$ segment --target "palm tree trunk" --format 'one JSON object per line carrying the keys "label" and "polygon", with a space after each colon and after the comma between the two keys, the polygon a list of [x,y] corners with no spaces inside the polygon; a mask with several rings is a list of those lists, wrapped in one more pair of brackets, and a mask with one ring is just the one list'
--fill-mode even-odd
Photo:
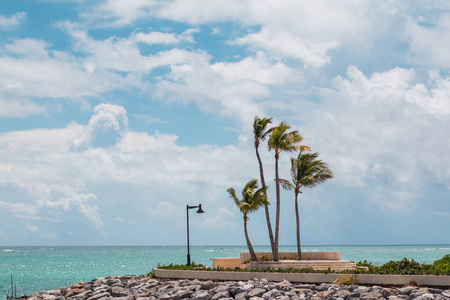
{"label": "palm tree trunk", "polygon": [[245,214],[244,216],[244,228],[245,236],[247,244],[251,258],[252,261],[258,261],[258,259],[255,253],[251,243],[248,236],[247,227],[247,218]]}
{"label": "palm tree trunk", "polygon": [[[275,255],[275,246],[273,234],[270,217],[269,209],[267,204],[265,204],[264,207],[265,209],[266,221],[268,229],[269,236],[271,247],[273,258]],[[263,166],[261,159],[259,154],[258,147],[256,147],[256,155],[258,160],[260,172],[260,176],[262,188],[266,186],[264,177]],[[267,194],[265,191],[264,194],[267,198]]]}
{"label": "palm tree trunk", "polygon": [[273,261],[278,261],[278,254],[279,236],[279,232],[280,212],[280,184],[279,180],[278,163],[279,155],[276,151],[275,156],[275,171],[276,191],[276,216],[275,235],[275,239],[273,255]]}
{"label": "palm tree trunk", "polygon": [[298,192],[295,192],[295,212],[296,216],[297,234],[297,244],[298,260],[302,260],[301,246],[300,241],[300,222],[299,218],[298,199]]}

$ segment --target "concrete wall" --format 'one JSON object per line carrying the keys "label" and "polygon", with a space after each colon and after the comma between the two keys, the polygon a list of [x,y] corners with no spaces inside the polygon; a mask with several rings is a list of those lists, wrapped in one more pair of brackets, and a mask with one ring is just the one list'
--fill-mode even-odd
{"label": "concrete wall", "polygon": [[[283,280],[287,280],[291,282],[306,283],[333,283],[341,277],[350,275],[338,274],[306,273],[273,273],[251,272],[228,272],[206,271],[163,270],[159,269],[154,269],[155,278],[178,279],[191,279],[224,281],[228,280],[239,281],[244,281],[256,278],[260,279],[264,278],[269,281],[278,282]],[[383,285],[387,286],[394,285],[403,285],[407,284],[412,280],[416,281],[419,285],[426,286],[450,287],[450,276],[413,275],[384,275],[358,274],[355,277],[357,284],[364,285]]]}
{"label": "concrete wall", "polygon": [[[302,260],[340,260],[341,258],[340,252],[302,252]],[[297,256],[297,252],[279,252],[279,256],[280,260],[283,258],[288,259],[292,259]],[[249,260],[250,260],[250,253],[246,252],[240,254],[241,264],[243,264]],[[272,259],[272,252],[257,252],[255,255],[260,256],[264,255]]]}
{"label": "concrete wall", "polygon": [[213,258],[209,259],[212,261],[212,268],[219,268],[219,267],[227,269],[227,268],[231,268],[232,269],[241,267],[240,261],[241,261],[239,257],[233,258],[235,257],[231,258]]}

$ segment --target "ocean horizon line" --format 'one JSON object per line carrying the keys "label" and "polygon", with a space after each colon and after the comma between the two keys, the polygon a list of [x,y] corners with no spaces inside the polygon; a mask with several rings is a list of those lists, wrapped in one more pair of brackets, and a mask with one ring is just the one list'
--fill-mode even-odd
{"label": "ocean horizon line", "polygon": [[[53,248],[61,247],[59,248],[68,247],[109,247],[113,248],[124,247],[186,247],[186,245],[7,245],[1,246],[0,244],[0,248],[7,248],[30,247],[34,248],[45,247],[55,247]],[[385,247],[400,246],[450,246],[450,244],[436,244],[432,243],[430,244],[424,243],[422,244],[322,244],[306,245],[302,245],[302,249],[304,247],[362,247],[360,246],[374,247],[378,246],[380,247],[387,246]],[[247,245],[190,245],[191,249],[193,247],[247,247]],[[298,247],[294,244],[290,245],[285,245],[279,245],[279,247]],[[252,245],[255,247],[272,247],[269,245]]]}

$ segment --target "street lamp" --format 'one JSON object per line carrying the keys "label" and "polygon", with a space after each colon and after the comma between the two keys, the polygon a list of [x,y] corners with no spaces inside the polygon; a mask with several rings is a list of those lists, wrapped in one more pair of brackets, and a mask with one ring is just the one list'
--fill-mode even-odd
{"label": "street lamp", "polygon": [[190,266],[190,255],[189,238],[189,209],[193,209],[198,208],[198,209],[196,213],[202,214],[200,213],[205,213],[202,209],[201,204],[197,205],[199,206],[192,206],[186,205],[187,217],[187,265]]}

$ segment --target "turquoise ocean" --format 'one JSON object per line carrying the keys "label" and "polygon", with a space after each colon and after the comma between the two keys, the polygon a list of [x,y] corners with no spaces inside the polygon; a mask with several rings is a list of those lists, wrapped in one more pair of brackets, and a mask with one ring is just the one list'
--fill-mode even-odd
{"label": "turquoise ocean", "polygon": [[[70,285],[79,282],[89,281],[98,277],[117,276],[133,274],[137,275],[146,274],[159,264],[186,264],[186,246],[143,246],[103,247],[0,247],[0,300],[5,299],[11,285],[11,274],[16,287],[18,296]],[[342,260],[360,261],[367,260],[377,265],[381,265],[391,260],[400,260],[404,258],[413,259],[421,263],[430,263],[450,253],[450,245],[403,245],[399,246],[306,246],[301,249],[305,251],[340,251]],[[240,252],[246,252],[247,248],[243,246],[191,246],[191,261],[211,266],[210,258],[225,257],[238,257]],[[280,251],[296,251],[296,246],[280,246]],[[270,247],[256,246],[255,251],[270,251]]]}

